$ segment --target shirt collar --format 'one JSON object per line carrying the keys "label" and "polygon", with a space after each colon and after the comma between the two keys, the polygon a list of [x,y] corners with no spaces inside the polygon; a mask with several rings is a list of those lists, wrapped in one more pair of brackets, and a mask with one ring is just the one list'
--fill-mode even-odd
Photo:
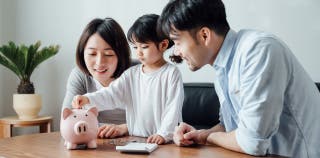
{"label": "shirt collar", "polygon": [[224,68],[226,67],[230,56],[231,56],[232,52],[233,46],[237,37],[237,33],[234,30],[230,29],[227,34],[223,42],[222,46],[219,51],[217,56],[213,64],[213,66],[215,69],[221,67],[219,68]]}

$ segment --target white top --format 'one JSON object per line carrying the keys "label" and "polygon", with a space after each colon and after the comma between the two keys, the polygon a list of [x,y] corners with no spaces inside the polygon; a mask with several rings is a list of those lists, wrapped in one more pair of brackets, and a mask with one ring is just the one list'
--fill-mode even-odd
{"label": "white top", "polygon": [[154,134],[158,134],[165,138],[166,142],[172,139],[174,128],[182,119],[181,114],[184,96],[183,85],[181,74],[177,67],[171,64],[167,63],[158,70],[147,74],[142,71],[142,64],[134,66],[125,71],[118,79],[114,81],[107,87],[93,93],[89,93],[85,95],[89,98],[91,104],[96,105],[99,111],[104,110],[117,108],[126,109],[126,117],[128,129],[130,135],[146,137]]}

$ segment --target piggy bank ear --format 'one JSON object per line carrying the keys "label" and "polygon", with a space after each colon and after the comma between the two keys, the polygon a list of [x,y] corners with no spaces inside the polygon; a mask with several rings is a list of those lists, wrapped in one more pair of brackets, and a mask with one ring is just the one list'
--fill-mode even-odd
{"label": "piggy bank ear", "polygon": [[95,116],[98,116],[98,111],[96,107],[91,107],[86,111],[90,112],[88,111],[92,112]]}
{"label": "piggy bank ear", "polygon": [[68,108],[64,108],[62,114],[62,118],[65,120],[68,116],[72,114],[72,110],[71,110]]}

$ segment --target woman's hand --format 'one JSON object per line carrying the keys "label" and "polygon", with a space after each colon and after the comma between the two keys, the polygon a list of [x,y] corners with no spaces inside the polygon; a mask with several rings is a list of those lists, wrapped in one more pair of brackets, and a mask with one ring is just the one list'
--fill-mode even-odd
{"label": "woman's hand", "polygon": [[164,144],[165,143],[165,139],[161,136],[157,134],[156,134],[149,136],[147,140],[147,143],[154,143],[159,144],[157,145]]}
{"label": "woman's hand", "polygon": [[85,96],[80,95],[76,95],[73,99],[72,103],[72,107],[74,108],[81,109],[82,107],[83,106],[90,103],[88,98]]}
{"label": "woman's hand", "polygon": [[104,125],[100,127],[99,128],[98,133],[98,137],[103,138],[113,138],[122,136],[127,135],[128,135],[128,129],[126,124],[117,125],[111,124],[107,124],[105,125]]}

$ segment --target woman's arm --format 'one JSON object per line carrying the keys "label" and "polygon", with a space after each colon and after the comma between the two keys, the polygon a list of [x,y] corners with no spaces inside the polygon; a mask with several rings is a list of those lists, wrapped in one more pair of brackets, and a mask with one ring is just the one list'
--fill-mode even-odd
{"label": "woman's arm", "polygon": [[127,124],[122,124],[118,125],[112,124],[105,124],[100,127],[99,126],[98,137],[103,138],[113,138],[122,136],[126,136],[129,135]]}

